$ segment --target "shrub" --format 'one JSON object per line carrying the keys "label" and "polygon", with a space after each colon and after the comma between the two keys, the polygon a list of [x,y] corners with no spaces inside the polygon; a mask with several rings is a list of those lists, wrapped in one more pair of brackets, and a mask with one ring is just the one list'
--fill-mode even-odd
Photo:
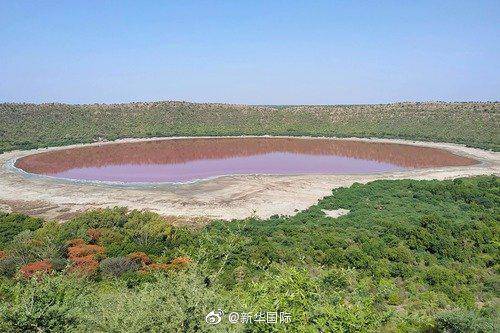
{"label": "shrub", "polygon": [[439,286],[450,286],[455,285],[457,277],[454,271],[442,266],[438,265],[433,265],[427,268],[426,277],[427,282],[432,286],[436,285]]}
{"label": "shrub", "polygon": [[23,280],[16,283],[11,289],[9,302],[4,302],[0,303],[0,331],[5,332],[63,332],[72,331],[72,328],[77,324],[81,309],[85,303],[86,291],[86,285],[80,281],[66,276],[50,275],[46,275],[36,279]]}
{"label": "shrub", "polygon": [[78,245],[68,248],[68,257],[71,259],[80,258],[84,257],[89,256],[95,257],[96,255],[100,255],[104,254],[105,250],[102,246],[90,244],[81,244],[83,245]]}
{"label": "shrub", "polygon": [[72,243],[76,244],[68,248],[68,257],[73,263],[70,269],[71,272],[75,272],[81,275],[88,276],[92,275],[96,272],[99,267],[98,258],[104,254],[105,250],[102,246],[90,244],[82,244],[82,241],[76,240]]}
{"label": "shrub", "polygon": [[52,272],[53,268],[52,263],[48,260],[44,260],[36,262],[30,263],[21,267],[20,270],[21,275],[25,278],[29,278],[35,275],[39,275],[48,273]]}
{"label": "shrub", "polygon": [[22,262],[19,258],[13,257],[8,257],[0,260],[0,275],[10,278],[11,278],[15,275],[18,270],[18,268],[22,263]]}
{"label": "shrub", "polygon": [[154,284],[157,280],[156,276],[153,274],[144,274],[144,272],[138,271],[130,271],[125,273],[120,277],[124,282],[128,289],[129,288],[134,288],[139,286],[144,283]]}
{"label": "shrub", "polygon": [[18,258],[24,262],[22,263],[27,263],[39,260],[39,259],[44,258],[39,256],[39,248],[40,242],[33,239],[33,232],[29,230],[24,230],[15,236],[8,245],[7,249],[9,256]]}
{"label": "shrub", "polygon": [[134,253],[130,253],[127,257],[131,259],[131,260],[139,263],[144,266],[150,264],[151,262],[151,261],[146,253],[142,252],[132,252]]}
{"label": "shrub", "polygon": [[64,270],[67,266],[68,264],[68,260],[61,258],[56,258],[50,260],[53,266],[53,269],[56,271],[60,271]]}
{"label": "shrub", "polygon": [[10,214],[4,214],[0,215],[0,247],[4,247],[8,243],[17,235],[23,231],[27,230],[32,231],[36,230],[42,226],[42,220],[38,218],[34,218],[21,214],[14,213]]}
{"label": "shrub", "polygon": [[109,288],[104,292],[93,294],[91,313],[81,325],[85,327],[82,331],[92,330],[94,332],[235,332],[242,331],[242,325],[231,324],[226,320],[212,327],[205,323],[205,317],[212,309],[244,309],[238,297],[230,297],[223,289],[206,287],[203,281],[203,277],[189,271],[168,275],[159,274],[143,275],[141,279],[153,281],[155,283],[146,283],[135,289],[127,289],[118,281],[112,284],[113,288]]}
{"label": "shrub", "polygon": [[102,274],[105,275],[118,277],[127,272],[134,271],[141,267],[141,263],[133,260],[127,257],[116,257],[114,258],[107,258],[101,261],[99,267]]}
{"label": "shrub", "polygon": [[471,333],[483,333],[494,332],[494,322],[490,319],[481,317],[477,312],[471,311],[457,310],[440,314],[436,319],[436,328],[440,331],[451,333],[460,333],[464,332]]}
{"label": "shrub", "polygon": [[98,268],[99,268],[99,262],[91,257],[92,256],[88,256],[80,258],[75,258],[73,259],[73,263],[70,268],[70,272],[74,272],[81,276],[90,276],[96,273]]}

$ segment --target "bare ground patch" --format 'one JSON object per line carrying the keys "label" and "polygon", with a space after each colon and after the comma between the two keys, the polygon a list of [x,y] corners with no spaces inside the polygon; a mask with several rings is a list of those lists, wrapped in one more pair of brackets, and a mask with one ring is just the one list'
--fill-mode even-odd
{"label": "bare ground patch", "polygon": [[351,210],[343,209],[337,209],[333,210],[322,210],[325,215],[332,218],[337,218],[344,215],[348,214],[350,211]]}

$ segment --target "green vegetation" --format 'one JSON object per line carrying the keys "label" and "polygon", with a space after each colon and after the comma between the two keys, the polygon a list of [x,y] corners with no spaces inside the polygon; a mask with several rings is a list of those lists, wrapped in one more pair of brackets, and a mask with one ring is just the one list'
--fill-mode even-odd
{"label": "green vegetation", "polygon": [[101,104],[83,105],[51,104],[0,104],[0,152],[18,149],[27,149],[132,137],[227,135],[301,135],[350,137],[348,136],[395,138],[459,143],[471,146],[496,150],[500,150],[499,103],[403,103],[380,105],[310,106],[284,106],[280,107],[215,104],[198,104],[183,102],[155,102],[105,105]]}
{"label": "green vegetation", "polygon": [[[312,207],[292,217],[276,216],[266,220],[254,219],[214,222],[200,229],[175,227],[154,213],[131,211],[121,208],[87,212],[63,224],[12,214],[0,214],[0,274],[0,331],[110,332],[213,331],[275,332],[284,330],[302,332],[334,331],[345,332],[498,332],[499,256],[500,179],[496,177],[478,177],[448,181],[380,181],[338,189]],[[285,311],[291,314],[292,324],[231,324],[226,320],[215,326],[205,325],[204,316],[213,309],[255,313],[261,311]],[[325,216],[323,209],[349,208],[350,214],[335,219]],[[17,221],[19,227],[11,228],[13,221]]]}
{"label": "green vegetation", "polygon": [[[254,219],[214,222],[200,229],[176,227],[156,214],[119,208],[87,212],[63,224],[14,213],[0,213],[0,332],[115,332],[180,331],[189,332],[222,331],[271,332],[276,331],[323,332],[493,332],[498,330],[500,183],[496,176],[449,181],[381,181],[339,189],[310,208],[292,217],[274,216],[266,220]],[[320,106],[247,106],[174,102],[108,105],[20,104],[0,104],[0,152],[4,151],[133,137],[225,135],[288,135],[381,137],[452,142],[496,150],[500,148],[499,103],[405,103],[384,105]],[[256,314],[262,311],[288,312],[291,316],[291,324],[229,324],[226,317],[221,324],[212,327],[204,322],[205,314],[218,309]],[[325,216],[323,210],[348,208],[351,213],[335,219]]]}

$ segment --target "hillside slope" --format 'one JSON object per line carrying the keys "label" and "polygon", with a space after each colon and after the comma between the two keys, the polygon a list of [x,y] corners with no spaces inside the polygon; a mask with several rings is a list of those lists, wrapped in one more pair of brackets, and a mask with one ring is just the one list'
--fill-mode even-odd
{"label": "hillside slope", "polygon": [[8,103],[0,104],[0,152],[17,149],[26,149],[131,137],[224,135],[289,135],[378,137],[451,142],[487,149],[500,150],[499,120],[500,103],[402,103],[378,105],[298,106],[256,106],[221,104],[200,104],[184,102],[150,102],[148,103],[73,105],[63,104],[18,104]]}
{"label": "hillside slope", "polygon": [[[498,332],[499,287],[498,260],[500,197],[500,179],[496,177],[478,177],[448,181],[379,181],[335,190],[316,205],[292,217],[274,216],[266,220],[254,219],[214,222],[200,229],[180,228],[172,225],[175,219],[164,219],[151,212],[130,211],[120,208],[86,212],[63,224],[32,218],[19,214],[0,214],[0,332],[176,332],[180,326],[186,332]],[[254,314],[264,311],[284,311],[292,316],[288,325],[261,322],[230,324],[226,316],[219,326],[212,327],[204,323],[205,317],[213,308]],[[347,209],[349,213],[336,219],[326,216],[324,210],[340,209]]]}

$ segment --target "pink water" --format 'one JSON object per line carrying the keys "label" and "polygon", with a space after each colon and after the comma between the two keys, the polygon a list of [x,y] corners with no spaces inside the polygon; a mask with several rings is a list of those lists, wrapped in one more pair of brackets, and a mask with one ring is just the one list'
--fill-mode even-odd
{"label": "pink water", "polygon": [[16,163],[17,166],[29,172],[71,179],[123,182],[127,183],[150,182],[185,182],[225,175],[246,174],[296,175],[301,174],[350,174],[371,173],[440,166],[473,164],[475,161],[437,149],[403,145],[342,140],[285,138],[202,138],[198,139],[178,139],[115,144],[61,150],[27,156]]}

